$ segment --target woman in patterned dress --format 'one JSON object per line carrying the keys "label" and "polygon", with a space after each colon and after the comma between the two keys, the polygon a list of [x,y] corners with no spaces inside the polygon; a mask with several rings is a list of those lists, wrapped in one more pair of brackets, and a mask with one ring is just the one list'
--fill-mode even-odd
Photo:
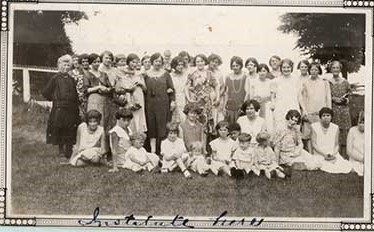
{"label": "woman in patterned dress", "polygon": [[348,132],[351,127],[351,118],[349,110],[348,101],[348,97],[351,92],[351,90],[349,82],[340,76],[340,71],[341,73],[342,66],[341,62],[337,61],[333,61],[331,64],[330,69],[333,77],[330,81],[331,94],[333,115],[334,115],[332,122],[337,125],[338,125],[339,129],[339,136],[340,154],[345,158],[347,158],[346,153],[346,144],[347,136]]}
{"label": "woman in patterned dress", "polygon": [[85,96],[85,91],[83,83],[83,78],[84,74],[81,66],[80,59],[78,55],[73,55],[72,58],[73,62],[72,64],[73,66],[71,71],[70,74],[74,79],[76,82],[76,89],[78,94],[79,108],[79,115],[82,121],[83,121],[85,117],[87,100]]}

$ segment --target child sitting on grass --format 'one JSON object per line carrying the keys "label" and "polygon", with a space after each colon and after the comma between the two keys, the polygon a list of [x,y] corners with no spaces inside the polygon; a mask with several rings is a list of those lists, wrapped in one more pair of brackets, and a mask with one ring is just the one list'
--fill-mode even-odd
{"label": "child sitting on grass", "polygon": [[286,115],[286,128],[283,129],[277,132],[274,139],[274,150],[277,157],[279,157],[279,164],[285,166],[285,171],[287,176],[291,176],[291,170],[289,167],[300,170],[314,170],[320,168],[320,164],[318,160],[306,151],[303,149],[303,145],[301,137],[301,133],[297,126],[301,121],[301,117],[300,113],[296,110],[289,110]]}
{"label": "child sitting on grass", "polygon": [[167,133],[168,135],[166,139],[162,141],[161,146],[162,165],[161,172],[164,173],[171,171],[177,167],[179,167],[182,172],[186,178],[191,178],[190,174],[186,167],[189,157],[183,141],[182,139],[178,137],[179,131],[177,123],[168,123],[167,126]]}
{"label": "child sitting on grass", "polygon": [[131,121],[133,117],[132,112],[128,109],[122,109],[118,110],[115,115],[117,122],[115,126],[109,131],[110,139],[110,147],[112,152],[113,162],[113,167],[108,172],[118,172],[118,167],[122,167],[125,162],[125,154],[130,147],[131,146],[130,137],[133,134],[129,127]]}
{"label": "child sitting on grass", "polygon": [[261,170],[264,170],[265,174],[268,179],[271,179],[271,176],[272,172],[275,172],[277,176],[281,178],[285,178],[285,174],[282,172],[283,170],[278,164],[278,160],[274,152],[269,145],[269,141],[270,137],[269,133],[265,132],[260,132],[256,137],[257,145],[254,149],[254,156],[256,161],[255,163],[257,175],[259,175]]}
{"label": "child sitting on grass", "polygon": [[189,103],[184,107],[183,111],[186,115],[186,120],[180,124],[179,133],[180,137],[183,139],[185,146],[188,151],[190,151],[191,144],[198,141],[203,143],[204,145],[205,143],[205,136],[203,130],[203,126],[198,120],[199,115],[201,114],[201,110],[198,106],[197,104]]}
{"label": "child sitting on grass", "polygon": [[233,176],[237,177],[241,177],[244,175],[244,171],[247,175],[248,174],[252,171],[256,173],[256,174],[260,172],[255,168],[255,162],[253,152],[253,148],[251,147],[251,143],[250,143],[252,138],[250,134],[245,133],[241,133],[238,138],[239,145],[238,146],[234,153],[232,158],[234,162],[235,166],[235,167],[231,169],[231,172]]}
{"label": "child sitting on grass", "polygon": [[95,110],[90,110],[85,114],[86,121],[81,123],[78,128],[77,133],[77,138],[76,149],[73,155],[70,159],[69,163],[74,166],[83,166],[91,164],[98,164],[102,159],[105,152],[104,148],[105,142],[104,130],[102,126],[99,125],[101,120],[102,115],[99,111]]}
{"label": "child sitting on grass", "polygon": [[211,164],[211,171],[217,176],[222,169],[227,175],[231,176],[230,168],[233,166],[232,159],[232,154],[236,146],[236,142],[229,138],[229,123],[226,121],[220,121],[216,126],[216,130],[218,133],[219,137],[210,142],[210,146],[212,151]]}
{"label": "child sitting on grass", "polygon": [[143,133],[134,133],[134,134],[130,136],[130,138],[132,145],[127,151],[125,155],[125,161],[122,167],[137,172],[144,170],[151,171],[155,168],[158,167],[159,159],[159,158],[156,154],[147,152],[143,146],[146,138],[146,135]]}
{"label": "child sitting on grass", "polygon": [[203,176],[205,176],[209,173],[207,173],[210,168],[209,163],[208,165],[207,160],[204,151],[203,145],[201,142],[197,141],[192,143],[190,149],[190,162],[189,160],[190,165],[189,165],[191,170]]}

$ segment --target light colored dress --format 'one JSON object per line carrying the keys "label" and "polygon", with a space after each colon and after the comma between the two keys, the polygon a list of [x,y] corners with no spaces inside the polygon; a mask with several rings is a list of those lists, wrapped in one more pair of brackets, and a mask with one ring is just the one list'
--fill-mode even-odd
{"label": "light colored dress", "polygon": [[233,167],[232,158],[232,154],[236,147],[237,147],[237,143],[228,137],[226,140],[220,139],[222,138],[217,138],[209,143],[210,146],[213,152],[216,152],[216,155],[212,157],[211,163],[210,166],[213,173],[217,175],[219,171],[219,170],[223,170],[227,173],[225,174],[231,175],[230,172],[230,168]]}
{"label": "light colored dress", "polygon": [[219,87],[219,94],[220,92],[219,99],[219,105],[213,107],[213,115],[214,125],[216,125],[219,121],[224,120],[224,116],[223,112],[224,106],[224,102],[225,84],[225,79],[222,73],[219,69],[212,71],[212,74],[213,76],[216,80]]}
{"label": "light colored dress", "polygon": [[255,161],[253,152],[253,148],[251,147],[245,150],[242,150],[239,146],[235,151],[232,158],[234,162],[236,168],[240,170],[244,170],[247,174],[253,171],[256,173]]}
{"label": "light colored dress", "polygon": [[300,85],[300,79],[296,76],[292,75],[288,77],[281,76],[278,78],[274,79],[274,87],[275,99],[274,106],[275,104],[274,115],[274,131],[282,130],[286,124],[286,121],[285,117],[288,111],[292,109],[296,110],[300,112],[299,105],[298,97]]}
{"label": "light colored dress", "polygon": [[142,147],[138,149],[132,146],[126,151],[125,156],[125,161],[122,166],[122,167],[133,171],[136,172],[143,170],[151,171],[157,166],[159,162],[159,158],[156,154],[147,152],[143,147]]}
{"label": "light colored dress", "polygon": [[[331,123],[330,124],[327,130],[323,130],[322,126],[320,122],[315,122],[311,126],[314,131],[316,135],[316,140],[315,142],[322,152],[328,154],[333,154],[335,147],[335,139],[337,134],[339,130],[338,125]],[[320,161],[321,165],[321,170],[331,173],[348,173],[352,170],[352,166],[350,162],[341,157],[340,153],[336,153],[335,160],[328,161],[321,155],[314,150],[314,156],[318,157]]]}
{"label": "light colored dress", "polygon": [[184,121],[186,118],[185,114],[183,112],[184,107],[186,103],[185,89],[187,80],[187,76],[186,72],[179,74],[172,72],[171,75],[175,91],[176,104],[177,106],[173,113],[172,117],[172,121],[180,123]]}
{"label": "light colored dress", "polygon": [[[147,127],[145,115],[145,110],[144,95],[143,90],[140,86],[136,86],[134,90],[131,94],[132,99],[127,99],[128,103],[122,107],[127,107],[130,105],[138,104],[141,108],[137,110],[133,111],[133,119],[131,125],[131,130],[139,132],[147,132]],[[115,88],[116,94],[120,95],[124,95],[126,91],[128,91],[135,86],[135,83],[140,83],[145,87],[145,83],[142,75],[134,72],[118,70],[115,82]]]}
{"label": "light colored dress", "polygon": [[188,154],[184,144],[183,139],[179,138],[178,138],[173,142],[168,139],[166,139],[161,142],[161,155],[163,155],[163,159],[161,161],[162,165],[161,169],[166,169],[169,171],[171,171],[177,167],[178,167],[176,160],[173,156],[176,155],[180,155],[181,160],[185,163],[185,166],[189,166],[187,165],[189,158],[189,154]]}
{"label": "light colored dress", "polygon": [[[265,169],[265,172],[270,172],[275,170],[279,170],[282,168],[278,165],[278,161],[275,153],[271,148],[270,146],[262,147],[257,145],[255,149],[254,147],[254,155],[256,162],[256,168],[260,171]],[[258,171],[258,176],[259,174],[259,172]]]}
{"label": "light colored dress", "polygon": [[101,143],[101,139],[103,135],[104,137],[104,130],[102,126],[98,126],[96,130],[93,133],[89,131],[87,124],[84,122],[79,125],[78,129],[80,137],[79,142],[79,147],[76,147],[77,153],[71,157],[69,161],[71,165],[75,166],[79,165],[78,164],[79,159],[83,159],[85,161],[98,161],[101,156],[102,152]]}
{"label": "light colored dress", "polygon": [[206,174],[209,169],[210,171],[210,166],[207,162],[205,155],[202,153],[198,153],[198,154],[191,152],[192,155],[190,161],[189,167],[192,171],[197,173],[201,175],[202,174]]}
{"label": "light colored dress", "polygon": [[275,146],[279,151],[279,164],[283,164],[288,166],[292,166],[294,164],[304,164],[307,170],[315,170],[320,168],[320,164],[319,159],[309,153],[303,149],[299,149],[302,145],[301,132],[295,128],[292,129],[286,128],[279,131],[275,134],[274,141]]}
{"label": "light colored dress", "polygon": [[[348,134],[347,139],[347,154],[349,155],[351,151],[352,153],[359,154],[363,157],[364,157],[365,145],[365,134],[359,131],[357,126],[351,128]],[[358,161],[350,157],[349,160],[351,162],[353,169],[359,176],[363,176],[364,170],[364,162]]]}
{"label": "light colored dress", "polygon": [[250,98],[258,101],[260,105],[259,116],[265,119],[267,130],[271,135],[273,132],[273,113],[270,108],[271,102],[271,93],[274,89],[274,83],[272,80],[265,78],[267,79],[262,80],[259,78],[256,79],[251,81]]}
{"label": "light colored dress", "polygon": [[[132,134],[132,132],[130,128],[128,128],[128,132],[127,132],[122,128],[120,126],[116,125],[116,126],[112,128],[109,132],[110,138],[110,147],[112,151],[116,149],[117,147],[117,153],[118,158],[117,159],[117,163],[118,167],[124,167],[123,165],[125,164],[126,160],[125,155],[127,151],[131,146],[130,137]],[[114,133],[118,138],[118,144],[113,144],[113,139]]]}
{"label": "light colored dress", "polygon": [[303,115],[307,115],[309,122],[304,122],[302,127],[302,131],[303,139],[310,139],[311,135],[311,123],[319,122],[319,112],[321,108],[326,107],[331,108],[331,96],[330,87],[328,81],[322,79],[318,77],[314,80],[310,78],[302,80],[301,85],[299,96],[301,106]]}
{"label": "light colored dress", "polygon": [[256,139],[257,134],[263,131],[266,131],[266,123],[264,119],[258,116],[253,120],[249,120],[248,118],[249,117],[245,115],[238,118],[237,122],[240,126],[241,130],[242,133],[246,133],[251,135],[252,139],[251,140],[251,145],[253,146],[257,144]]}

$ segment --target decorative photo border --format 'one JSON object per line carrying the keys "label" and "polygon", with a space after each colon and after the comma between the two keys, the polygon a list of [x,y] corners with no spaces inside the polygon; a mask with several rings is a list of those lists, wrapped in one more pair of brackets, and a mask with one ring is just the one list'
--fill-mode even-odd
{"label": "decorative photo border", "polygon": [[[373,22],[374,14],[373,7],[374,1],[344,1],[328,0],[324,1],[312,0],[303,2],[290,0],[279,1],[243,0],[174,0],[165,2],[162,0],[127,0],[123,1],[119,0],[102,0],[98,1],[84,0],[79,1],[67,0],[63,2],[56,1],[30,0],[1,0],[1,54],[0,95],[0,190],[0,226],[25,226],[50,227],[54,226],[61,227],[71,226],[82,227],[99,227],[135,229],[166,229],[171,230],[176,229],[189,230],[200,229],[204,230],[267,231],[303,231],[307,230],[324,231],[370,231],[374,230],[374,192],[368,197],[370,204],[368,208],[370,211],[370,220],[358,220],[361,222],[341,222],[339,223],[327,221],[294,220],[292,219],[282,222],[275,220],[264,220],[253,218],[246,218],[245,223],[241,223],[241,218],[229,218],[237,221],[218,226],[214,226],[214,217],[209,220],[189,219],[179,216],[176,221],[174,217],[168,218],[151,219],[152,225],[144,226],[144,218],[133,220],[138,223],[130,225],[117,218],[95,218],[95,213],[100,214],[94,208],[93,217],[81,219],[77,222],[76,218],[65,217],[61,218],[15,217],[10,217],[7,213],[7,205],[10,200],[7,189],[9,177],[11,171],[7,164],[7,158],[8,140],[12,140],[7,135],[7,128],[12,124],[8,120],[8,114],[12,113],[12,106],[8,104],[9,92],[8,83],[11,79],[9,67],[13,64],[9,64],[9,34],[12,29],[10,23],[10,9],[13,3],[23,3],[34,4],[51,3],[55,4],[72,3],[103,4],[152,4],[181,5],[244,6],[289,6],[330,7],[355,8],[367,10],[371,12],[371,23]],[[371,174],[370,181],[370,186],[365,186],[372,191],[374,185],[373,180],[372,159],[370,164]],[[369,105],[373,111],[373,101],[366,96],[365,103],[365,107]],[[371,44],[371,56],[374,52],[373,50],[374,44]],[[369,94],[372,99],[373,85]],[[369,127],[373,127],[371,119]],[[371,151],[373,151],[373,144],[371,144]],[[371,33],[374,31],[372,26]],[[373,134],[373,128],[370,133]],[[365,184],[369,181],[364,181]],[[172,221],[176,224],[170,223]]]}

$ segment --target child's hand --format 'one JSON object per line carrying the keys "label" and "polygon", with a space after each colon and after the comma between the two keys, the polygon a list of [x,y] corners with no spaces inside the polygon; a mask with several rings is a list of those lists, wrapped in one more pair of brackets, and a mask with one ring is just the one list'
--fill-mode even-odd
{"label": "child's hand", "polygon": [[111,173],[118,172],[119,170],[116,166],[115,168],[109,169],[110,174]]}

